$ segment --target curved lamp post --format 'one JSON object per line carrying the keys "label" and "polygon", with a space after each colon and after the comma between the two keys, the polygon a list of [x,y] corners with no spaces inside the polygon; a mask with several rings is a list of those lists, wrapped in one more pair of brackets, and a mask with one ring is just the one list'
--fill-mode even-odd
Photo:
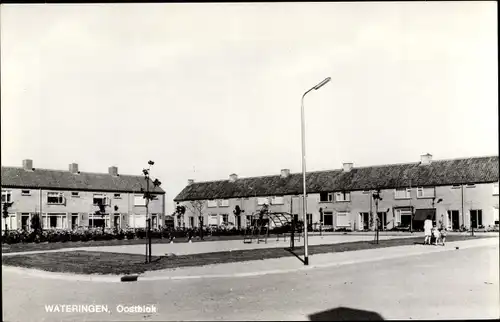
{"label": "curved lamp post", "polygon": [[302,150],[302,163],[303,185],[303,203],[304,225],[304,264],[307,265],[309,264],[308,257],[308,239],[307,228],[308,224],[307,219],[306,188],[306,162],[305,139],[305,126],[304,103],[304,98],[306,94],[313,90],[317,90],[330,81],[332,78],[328,77],[321,82],[304,93],[302,97],[301,112],[301,128]]}

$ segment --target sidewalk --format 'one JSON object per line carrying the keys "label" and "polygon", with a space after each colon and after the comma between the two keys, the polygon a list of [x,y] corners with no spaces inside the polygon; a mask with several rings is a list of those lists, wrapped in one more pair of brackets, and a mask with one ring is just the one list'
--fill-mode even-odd
{"label": "sidewalk", "polygon": [[[163,256],[167,254],[183,255],[241,250],[273,248],[285,248],[290,246],[290,238],[287,237],[285,242],[282,236],[277,242],[276,237],[271,237],[267,239],[267,243],[261,242],[259,244],[255,238],[252,243],[245,244],[242,240],[210,241],[205,242],[189,243],[157,244],[152,245],[152,256]],[[322,245],[374,240],[374,234],[369,235],[339,235],[317,236],[309,236],[308,245]],[[119,253],[144,254],[145,250],[145,245],[124,245],[122,246],[111,246],[89,247],[82,248],[79,250],[88,251],[113,252]],[[380,236],[379,239],[383,240],[401,238],[410,238],[419,237],[417,234],[402,236]],[[297,238],[294,245],[301,246],[304,242],[302,237],[299,242]]]}
{"label": "sidewalk", "polygon": [[421,255],[431,253],[451,251],[457,251],[464,249],[476,247],[494,246],[498,247],[499,243],[498,239],[492,238],[463,241],[449,242],[445,246],[419,245],[401,246],[334,253],[330,253],[314,255],[309,257],[310,264],[306,267],[297,257],[288,257],[273,259],[251,261],[193,267],[189,267],[151,271],[146,272],[139,277],[139,281],[170,279],[211,278],[255,276],[269,274],[285,273],[324,267],[332,267],[341,265],[354,264],[411,256]]}

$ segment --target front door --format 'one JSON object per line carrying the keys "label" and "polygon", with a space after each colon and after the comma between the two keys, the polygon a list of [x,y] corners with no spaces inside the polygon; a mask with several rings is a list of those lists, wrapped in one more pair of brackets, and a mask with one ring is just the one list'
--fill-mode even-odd
{"label": "front door", "polygon": [[241,215],[234,216],[236,217],[236,225],[239,230],[241,227]]}
{"label": "front door", "polygon": [[471,224],[472,228],[478,229],[477,228],[480,226],[482,226],[482,210],[470,210]]}
{"label": "front door", "polygon": [[194,217],[190,216],[189,219],[189,223],[191,228],[194,228]]}
{"label": "front door", "polygon": [[449,223],[451,223],[451,229],[453,230],[457,230],[460,228],[459,219],[459,211],[457,210],[452,210],[448,212]]}
{"label": "front door", "polygon": [[370,229],[369,224],[369,214],[368,212],[364,212],[360,214],[362,217],[362,226],[365,231]]}
{"label": "front door", "polygon": [[385,230],[385,228],[387,220],[387,213],[385,212],[378,212],[378,220],[379,230]]}

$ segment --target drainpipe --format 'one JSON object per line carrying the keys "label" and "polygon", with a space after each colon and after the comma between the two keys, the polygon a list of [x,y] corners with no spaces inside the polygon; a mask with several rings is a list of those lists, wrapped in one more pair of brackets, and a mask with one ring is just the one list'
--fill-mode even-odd
{"label": "drainpipe", "polygon": [[43,224],[42,207],[42,190],[40,187],[39,191],[39,195],[40,211],[39,218],[42,229],[43,231]]}
{"label": "drainpipe", "polygon": [[465,228],[465,221],[464,204],[464,186],[462,183],[461,188],[461,195],[462,211],[462,224]]}

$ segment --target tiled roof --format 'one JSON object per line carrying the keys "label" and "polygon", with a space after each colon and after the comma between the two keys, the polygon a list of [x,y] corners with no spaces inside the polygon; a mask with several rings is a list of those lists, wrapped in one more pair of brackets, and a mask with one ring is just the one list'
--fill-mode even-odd
{"label": "tiled roof", "polygon": [[[427,165],[417,163],[397,164],[354,168],[349,172],[338,170],[311,172],[306,174],[307,191],[311,193],[341,191],[347,191],[396,188],[409,186],[411,181],[411,186],[434,186],[473,183],[480,183],[497,182],[499,178],[499,156],[489,156],[447,160],[436,160]],[[257,177],[241,178],[233,182],[226,180],[194,183],[185,187],[176,197],[173,201],[181,201],[201,199],[223,199],[256,196],[291,195],[301,194],[302,186],[302,173],[296,173],[282,179],[280,175]]]}
{"label": "tiled roof", "polygon": [[[141,187],[146,188],[146,183],[143,176],[120,175],[115,176],[105,173],[97,173],[81,172],[78,174],[74,174],[68,171],[41,169],[35,169],[32,171],[27,171],[19,167],[1,167],[1,186],[12,188],[52,189],[69,190],[104,191],[129,192],[140,192]],[[160,195],[166,193],[160,188],[153,190]],[[153,185],[151,179],[150,186],[151,192]]]}

